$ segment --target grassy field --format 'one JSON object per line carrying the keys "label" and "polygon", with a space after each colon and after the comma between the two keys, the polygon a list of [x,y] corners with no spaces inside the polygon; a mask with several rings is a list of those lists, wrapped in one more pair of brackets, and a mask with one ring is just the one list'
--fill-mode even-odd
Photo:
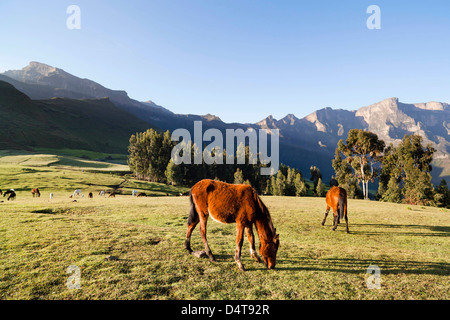
{"label": "grassy field", "polygon": [[[323,198],[262,197],[270,211],[281,242],[275,271],[267,269],[249,258],[248,243],[245,239],[242,260],[248,272],[240,273],[233,259],[235,244],[235,226],[218,224],[210,220],[208,227],[208,240],[217,262],[189,255],[183,250],[189,202],[187,197],[166,197],[166,193],[175,194],[186,189],[135,181],[116,174],[63,169],[55,167],[26,167],[15,164],[1,164],[0,169],[0,188],[5,189],[15,187],[19,194],[15,202],[0,202],[0,299],[311,299],[450,299],[450,211],[445,209],[353,200],[349,200],[349,215],[350,235],[341,224],[335,232],[331,231],[330,216],[325,227],[320,226],[325,208]],[[122,184],[123,194],[114,198],[100,198],[95,194],[94,199],[81,198],[74,202],[68,196],[76,186],[82,188],[84,193]],[[367,269],[372,264],[381,269],[381,289],[368,289],[366,283],[368,276]],[[67,281],[71,275],[66,272],[69,266],[78,266],[81,271],[81,290],[68,290]],[[197,228],[191,242],[194,251],[204,249]],[[134,199],[130,194],[134,187],[154,196]],[[39,184],[42,194],[41,198],[32,198],[28,189]],[[49,200],[48,193],[55,192],[55,199]],[[114,256],[119,260],[107,260],[107,256]]]}

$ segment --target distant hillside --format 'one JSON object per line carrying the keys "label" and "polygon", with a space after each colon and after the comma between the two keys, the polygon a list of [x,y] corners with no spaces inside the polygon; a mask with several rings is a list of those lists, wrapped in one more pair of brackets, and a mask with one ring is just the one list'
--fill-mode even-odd
{"label": "distant hillside", "polygon": [[108,98],[97,100],[78,100],[57,98],[49,100],[32,100],[27,96],[8,83],[0,81],[0,149],[28,149],[32,147],[55,148],[69,148],[91,150],[114,153],[127,153],[128,140],[132,133],[145,130],[151,126],[147,123],[116,107]]}
{"label": "distant hillside", "polygon": [[[0,80],[10,83],[33,99],[49,99],[55,97],[61,97],[73,99],[96,99],[110,97],[108,103],[115,106],[152,126],[172,131],[181,127],[193,132],[193,121],[202,121],[204,130],[211,128],[217,128],[223,132],[227,129],[263,128],[280,130],[280,162],[299,168],[309,179],[309,168],[313,165],[320,167],[326,183],[334,172],[330,164],[339,139],[346,139],[349,130],[354,128],[370,130],[375,133],[388,144],[399,142],[405,134],[419,134],[424,137],[424,143],[432,143],[437,150],[432,173],[434,183],[438,183],[441,178],[445,178],[450,184],[450,109],[447,103],[434,102],[411,104],[400,103],[397,98],[390,98],[354,111],[326,108],[318,110],[300,120],[291,113],[279,121],[270,116],[255,124],[225,123],[213,115],[175,114],[151,101],[141,102],[129,98],[125,91],[108,89],[93,81],[76,77],[60,69],[36,62],[32,62],[21,70],[8,71],[0,76]],[[46,105],[59,104],[57,100]],[[125,129],[124,123],[121,129]]]}

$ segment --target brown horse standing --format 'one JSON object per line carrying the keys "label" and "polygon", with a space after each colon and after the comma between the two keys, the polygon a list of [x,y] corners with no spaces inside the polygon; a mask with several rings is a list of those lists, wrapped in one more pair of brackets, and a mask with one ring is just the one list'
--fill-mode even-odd
{"label": "brown horse standing", "polygon": [[276,263],[276,256],[279,245],[279,237],[272,223],[269,212],[253,188],[247,185],[234,185],[212,180],[202,180],[192,187],[190,194],[190,199],[191,207],[188,221],[188,225],[185,244],[185,248],[189,253],[193,252],[190,245],[191,234],[198,223],[200,223],[200,232],[205,248],[206,253],[211,261],[216,261],[208,244],[206,237],[206,231],[207,221],[209,216],[215,221],[226,224],[235,223],[237,232],[236,241],[235,260],[240,270],[245,271],[241,261],[241,250],[243,242],[243,235],[245,229],[250,246],[250,255],[258,262],[262,262],[256,253],[253,229],[254,223],[260,240],[260,253],[263,258],[265,266],[272,270]]}
{"label": "brown horse standing", "polygon": [[347,208],[347,195],[346,190],[340,187],[334,186],[327,192],[326,198],[326,202],[327,206],[324,219],[323,218],[322,226],[324,225],[328,214],[331,208],[333,209],[334,221],[334,226],[332,230],[335,231],[337,227],[340,222],[340,219],[345,218],[346,226],[346,232],[349,233],[348,223]]}
{"label": "brown horse standing", "polygon": [[31,193],[32,193],[33,198],[36,197],[40,197],[40,193],[38,188],[34,188],[36,189],[32,189]]}

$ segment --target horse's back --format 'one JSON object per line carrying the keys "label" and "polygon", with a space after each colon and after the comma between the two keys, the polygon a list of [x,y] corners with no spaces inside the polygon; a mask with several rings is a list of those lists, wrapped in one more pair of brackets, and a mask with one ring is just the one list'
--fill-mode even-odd
{"label": "horse's back", "polygon": [[237,185],[225,183],[220,181],[206,179],[202,180],[192,187],[191,194],[199,210],[210,214],[213,213],[215,219],[221,217],[222,222],[229,223],[234,222],[234,219],[241,213],[253,214],[257,209],[257,201],[252,187],[248,185]]}
{"label": "horse's back", "polygon": [[253,198],[254,193],[253,188],[249,185],[239,184],[241,185],[231,184],[214,180],[206,179],[202,180],[192,187],[191,194],[197,197],[201,197],[214,198],[218,197],[222,201],[237,201],[248,198]]}

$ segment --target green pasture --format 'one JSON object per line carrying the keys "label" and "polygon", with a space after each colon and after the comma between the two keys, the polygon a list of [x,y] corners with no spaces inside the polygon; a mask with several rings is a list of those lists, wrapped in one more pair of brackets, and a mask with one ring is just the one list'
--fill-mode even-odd
{"label": "green pasture", "polygon": [[[349,218],[350,234],[346,234],[343,224],[333,233],[330,216],[325,227],[321,226],[325,207],[324,198],[304,197],[261,197],[269,209],[281,241],[275,270],[270,270],[250,259],[248,241],[244,241],[242,261],[247,270],[244,274],[238,270],[233,258],[235,247],[235,225],[223,225],[210,220],[208,224],[208,242],[218,261],[214,262],[187,254],[184,249],[187,216],[189,211],[189,198],[174,196],[188,189],[134,180],[129,174],[114,170],[106,172],[84,170],[88,167],[54,165],[60,156],[36,156],[31,158],[0,159],[0,186],[2,190],[14,188],[18,193],[16,201],[8,201],[2,196],[0,206],[0,299],[290,299],[450,299],[450,211],[445,209],[349,199]],[[76,266],[80,269],[81,289],[69,289],[66,284],[70,276],[67,272],[68,266]],[[381,289],[368,289],[368,266],[380,267]],[[95,191],[118,188],[121,192],[116,198],[101,198]],[[194,250],[203,250],[203,245],[197,228],[193,234],[191,244]],[[85,198],[69,199],[75,187],[83,190]],[[130,196],[133,188],[147,193],[151,197],[137,198]],[[42,197],[32,198],[30,188],[40,187]],[[88,192],[94,192],[94,199],[87,199]],[[54,199],[49,198],[49,192],[55,193]]]}

